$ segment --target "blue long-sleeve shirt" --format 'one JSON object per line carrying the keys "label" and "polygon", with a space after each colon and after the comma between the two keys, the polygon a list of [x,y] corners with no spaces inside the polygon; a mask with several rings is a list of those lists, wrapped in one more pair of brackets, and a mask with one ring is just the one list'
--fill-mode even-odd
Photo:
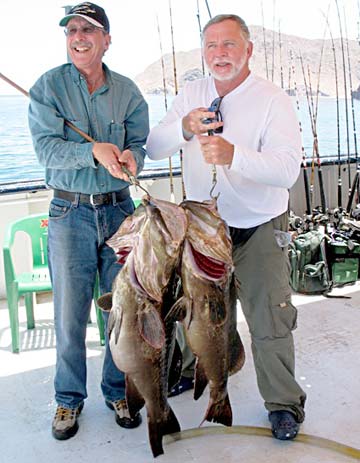
{"label": "blue long-sleeve shirt", "polygon": [[41,165],[45,166],[45,182],[51,188],[88,194],[104,193],[123,189],[128,183],[114,177],[101,165],[96,163],[92,153],[93,144],[64,124],[67,119],[98,142],[106,142],[116,144],[120,150],[131,149],[137,163],[137,174],[143,169],[145,153],[144,147],[149,130],[148,107],[137,86],[129,79],[110,70],[104,65],[106,83],[92,94],[89,93],[85,79],[73,64],[65,64],[43,74],[30,90],[29,125],[36,154]]}

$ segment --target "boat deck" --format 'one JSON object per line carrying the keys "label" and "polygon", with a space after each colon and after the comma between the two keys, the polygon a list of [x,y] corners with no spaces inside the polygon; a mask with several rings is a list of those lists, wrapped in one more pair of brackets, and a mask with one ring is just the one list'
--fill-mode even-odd
{"label": "boat deck", "polygon": [[[155,459],[160,463],[206,462],[289,463],[347,462],[360,461],[360,450],[354,453],[341,454],[335,444],[323,440],[336,441],[352,448],[360,449],[360,285],[337,289],[337,294],[348,294],[349,299],[331,299],[318,296],[293,296],[299,310],[298,327],[294,334],[297,353],[297,378],[308,395],[306,410],[306,418],[297,441],[283,442],[271,438],[266,412],[257,388],[247,327],[239,310],[238,328],[244,342],[247,358],[244,368],[229,380],[229,391],[234,417],[234,426],[230,428],[207,424],[199,429],[208,402],[208,391],[195,403],[190,391],[180,396],[169,399],[183,429],[182,433],[164,438],[164,454]],[[1,463],[44,463],[49,461],[56,463],[67,461],[112,463],[117,462],[133,463],[154,461],[148,442],[145,410],[142,411],[143,423],[139,428],[132,430],[123,429],[116,425],[113,414],[105,405],[99,388],[104,348],[100,346],[97,327],[94,322],[89,324],[87,341],[88,353],[88,398],[79,420],[80,429],[75,437],[67,441],[55,441],[51,435],[51,423],[55,407],[53,396],[53,380],[55,357],[55,342],[51,294],[39,295],[35,311],[36,329],[26,330],[25,309],[20,308],[21,354],[11,354],[10,333],[6,300],[0,300],[0,407]],[[309,436],[316,436],[323,439],[313,439]],[[323,447],[332,444],[333,449]]]}

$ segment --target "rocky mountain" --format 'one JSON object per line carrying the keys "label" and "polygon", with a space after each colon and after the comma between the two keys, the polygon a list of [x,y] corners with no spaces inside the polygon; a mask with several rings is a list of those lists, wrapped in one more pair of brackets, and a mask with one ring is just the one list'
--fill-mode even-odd
{"label": "rocky mountain", "polygon": [[[299,94],[305,94],[304,73],[308,89],[315,93],[318,85],[319,67],[320,71],[319,91],[321,95],[336,97],[336,73],[338,84],[338,93],[340,97],[344,97],[344,79],[341,38],[334,39],[336,69],[334,65],[334,53],[331,39],[318,39],[314,40],[282,34],[279,41],[279,32],[264,30],[259,26],[250,26],[251,39],[254,44],[254,51],[250,62],[250,66],[253,72],[272,81],[287,90],[293,91],[296,84]],[[176,56],[176,77],[178,89],[188,80],[193,80],[203,76],[201,52],[198,48],[188,51],[177,51]],[[348,96],[350,91],[348,54],[350,58],[352,89],[360,94],[360,44],[354,40],[344,40],[344,50],[347,86]],[[144,93],[160,93],[164,92],[163,76],[161,58],[147,67],[135,80]],[[163,58],[165,71],[166,91],[175,94],[174,71],[172,54],[165,54]]]}

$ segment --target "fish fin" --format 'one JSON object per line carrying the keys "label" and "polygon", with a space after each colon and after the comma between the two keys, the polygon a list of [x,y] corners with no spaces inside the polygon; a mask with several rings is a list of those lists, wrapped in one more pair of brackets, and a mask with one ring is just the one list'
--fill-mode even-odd
{"label": "fish fin", "polygon": [[115,344],[117,344],[120,333],[122,323],[123,313],[122,309],[120,306],[116,311],[116,313],[113,309],[110,313],[108,323],[108,335],[110,339],[111,332],[114,331],[114,338]]}
{"label": "fish fin", "polygon": [[187,300],[188,299],[183,296],[177,300],[169,311],[165,318],[165,322],[183,321],[185,319],[186,315],[187,304]]}
{"label": "fish fin", "polygon": [[112,293],[110,292],[108,292],[99,297],[96,302],[102,311],[106,311],[107,312],[111,310],[112,306]]}
{"label": "fish fin", "polygon": [[174,350],[169,370],[168,379],[168,389],[169,391],[180,381],[182,369],[182,355],[180,347],[176,339],[175,341]]}
{"label": "fish fin", "polygon": [[225,398],[220,401],[216,402],[216,403],[210,400],[209,405],[204,418],[200,426],[206,421],[218,423],[222,424],[226,426],[232,426],[232,411],[228,394],[226,394]]}
{"label": "fish fin", "polygon": [[126,390],[125,397],[129,412],[131,418],[134,418],[137,412],[144,406],[145,402],[143,397],[139,393],[137,388],[131,378],[127,373],[125,379]]}
{"label": "fish fin", "polygon": [[229,375],[232,375],[239,371],[243,366],[245,362],[245,352],[244,347],[239,334],[236,330],[229,343],[229,358],[228,371]]}
{"label": "fish fin", "polygon": [[198,400],[200,398],[204,391],[208,383],[208,379],[205,373],[204,369],[198,360],[197,360],[195,368],[195,372],[194,391],[194,400]]}
{"label": "fish fin", "polygon": [[164,419],[160,421],[156,420],[151,417],[148,418],[148,423],[149,439],[151,448],[154,458],[164,453],[162,443],[162,439],[164,435],[174,433],[182,431],[181,430],[179,423],[173,411],[169,405],[167,412],[166,410]]}
{"label": "fish fin", "polygon": [[110,338],[111,334],[114,328],[116,320],[116,318],[113,311],[110,311],[110,312],[107,325],[108,336],[110,340]]}
{"label": "fish fin", "polygon": [[151,346],[156,349],[161,349],[165,342],[165,331],[163,321],[162,321],[158,312],[155,307],[147,305],[146,310],[141,311],[138,317],[138,324],[140,333],[143,339]]}

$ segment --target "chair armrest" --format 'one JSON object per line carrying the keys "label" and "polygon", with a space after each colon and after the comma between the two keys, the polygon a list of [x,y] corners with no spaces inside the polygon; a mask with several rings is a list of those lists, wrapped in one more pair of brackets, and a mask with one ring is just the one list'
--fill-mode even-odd
{"label": "chair armrest", "polygon": [[6,283],[7,287],[11,282],[15,280],[15,274],[14,267],[11,254],[11,249],[13,245],[15,235],[10,224],[6,230],[3,245],[3,252],[4,270]]}

